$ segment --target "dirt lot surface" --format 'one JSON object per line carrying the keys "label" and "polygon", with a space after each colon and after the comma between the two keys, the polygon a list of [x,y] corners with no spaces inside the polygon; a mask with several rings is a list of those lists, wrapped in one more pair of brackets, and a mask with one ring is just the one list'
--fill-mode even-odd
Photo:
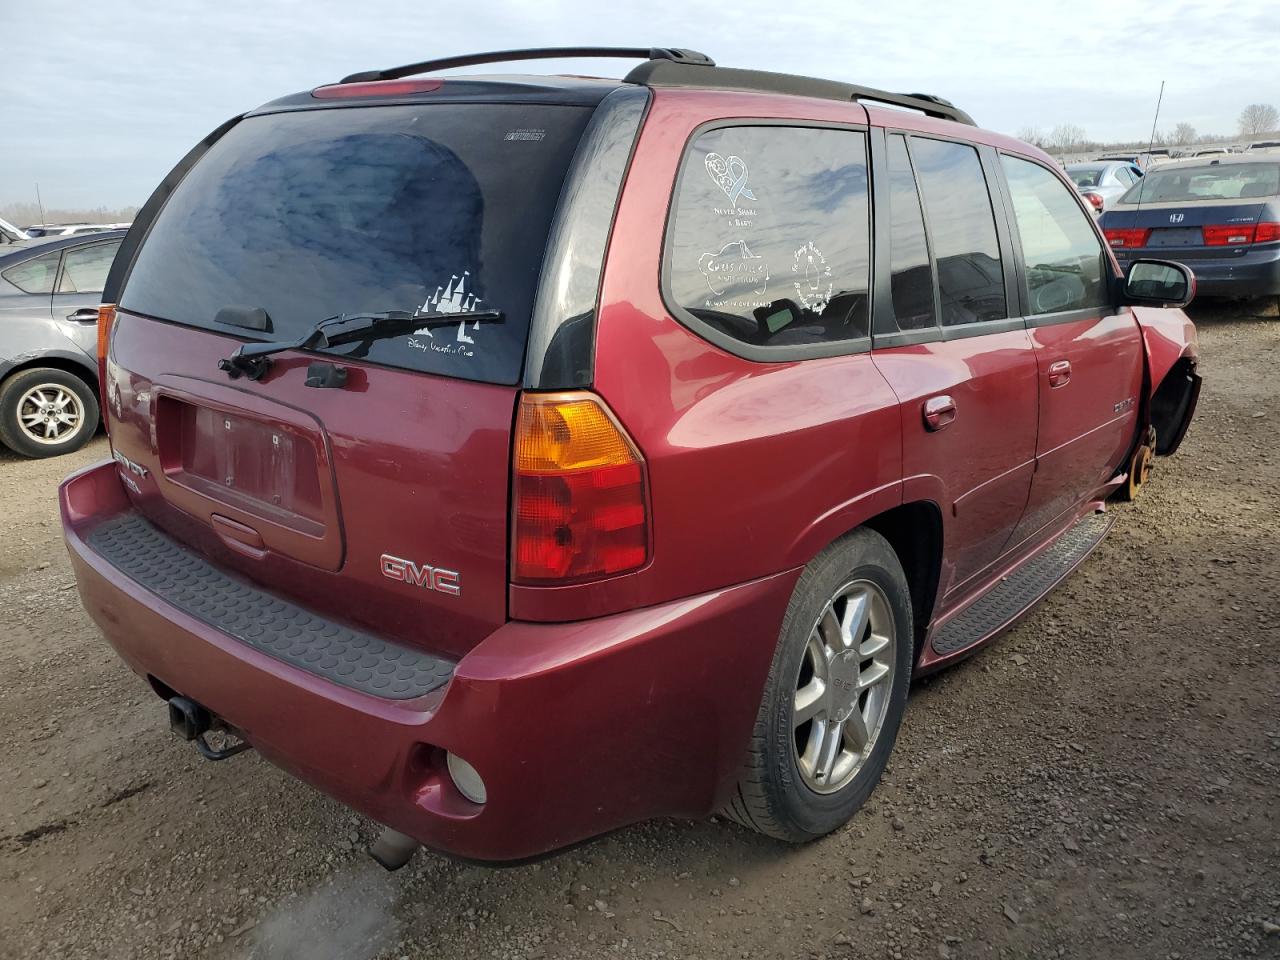
{"label": "dirt lot surface", "polygon": [[0,958],[410,958],[1029,957],[1124,958],[1280,957],[1280,584],[1279,321],[1200,309],[1205,387],[1199,416],[1179,456],[1162,462],[1140,503],[1122,508],[1112,536],[1067,583],[1005,636],[963,665],[916,685],[893,763],[872,801],[845,830],[804,848],[787,848],[726,823],[666,821],[634,827],[536,864],[495,871],[420,852],[400,874],[385,875],[364,857],[376,827],[249,754],[222,764],[206,763],[166,731],[163,704],[117,660],[80,609],[55,517],[54,487],[61,476],[108,453],[101,437],[75,457],[35,463],[0,455],[0,497],[5,517],[0,585]]}

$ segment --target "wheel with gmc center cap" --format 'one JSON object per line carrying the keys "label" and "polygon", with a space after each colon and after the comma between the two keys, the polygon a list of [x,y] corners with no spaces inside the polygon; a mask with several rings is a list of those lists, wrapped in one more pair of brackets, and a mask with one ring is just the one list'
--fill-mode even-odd
{"label": "wheel with gmc center cap", "polygon": [[813,840],[841,826],[860,808],[878,782],[894,744],[904,711],[912,669],[913,627],[909,589],[899,560],[887,541],[873,530],[860,529],[839,540],[805,567],[786,612],[740,783],[724,813],[733,820],[767,835],[793,842]]}

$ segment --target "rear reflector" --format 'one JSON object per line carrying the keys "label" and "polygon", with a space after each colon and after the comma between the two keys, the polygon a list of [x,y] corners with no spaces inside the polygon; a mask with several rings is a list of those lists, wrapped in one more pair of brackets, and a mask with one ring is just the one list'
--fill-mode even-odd
{"label": "rear reflector", "polygon": [[514,439],[514,493],[512,577],[517,582],[538,583],[578,581],[617,574],[642,566],[648,559],[648,519],[643,460],[633,444],[597,397],[586,392],[522,395]]}
{"label": "rear reflector", "polygon": [[1111,248],[1136,248],[1145,246],[1152,230],[1144,228],[1110,228],[1103,231]]}
{"label": "rear reflector", "polygon": [[412,94],[435,92],[443,85],[443,80],[438,78],[423,79],[360,82],[345,84],[334,84],[315,88],[311,95],[316,98],[329,99],[367,97],[394,97]]}

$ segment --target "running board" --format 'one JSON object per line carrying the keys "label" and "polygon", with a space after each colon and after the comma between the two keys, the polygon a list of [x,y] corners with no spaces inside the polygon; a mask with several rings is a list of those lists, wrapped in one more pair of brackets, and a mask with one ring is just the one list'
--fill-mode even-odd
{"label": "running board", "polygon": [[1005,578],[937,630],[931,640],[932,653],[937,657],[950,656],[982,642],[1013,622],[1060,583],[1103,539],[1115,520],[1111,514],[1093,513],[1083,518],[1056,540]]}

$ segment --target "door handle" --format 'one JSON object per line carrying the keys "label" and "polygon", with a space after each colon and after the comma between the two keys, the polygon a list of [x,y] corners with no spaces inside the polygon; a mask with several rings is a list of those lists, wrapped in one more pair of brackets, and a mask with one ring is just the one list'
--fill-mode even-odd
{"label": "door handle", "polygon": [[67,320],[80,323],[97,322],[99,314],[97,308],[80,308],[66,315]]}
{"label": "door handle", "polygon": [[949,425],[956,419],[957,413],[956,404],[950,396],[942,395],[930,398],[923,404],[923,417],[926,429],[931,432],[939,431]]}
{"label": "door handle", "polygon": [[1070,361],[1065,360],[1052,362],[1048,368],[1048,373],[1049,383],[1051,388],[1056,388],[1064,386],[1070,382],[1072,369]]}

